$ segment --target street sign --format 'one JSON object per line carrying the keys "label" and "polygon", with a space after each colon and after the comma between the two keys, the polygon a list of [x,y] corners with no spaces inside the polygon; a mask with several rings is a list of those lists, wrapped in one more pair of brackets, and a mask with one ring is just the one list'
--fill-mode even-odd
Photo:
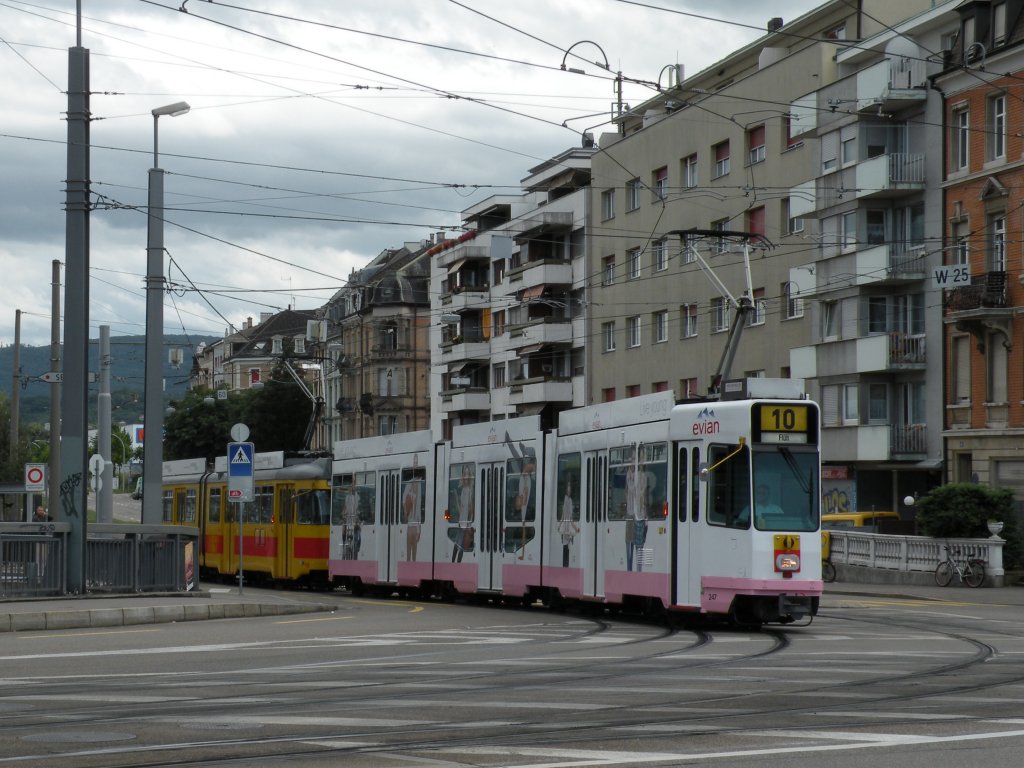
{"label": "street sign", "polygon": [[932,286],[938,288],[956,288],[971,285],[972,281],[969,265],[963,264],[958,265],[947,265],[934,268],[932,274]]}
{"label": "street sign", "polygon": [[46,372],[40,375],[39,379],[46,383],[63,383],[63,372],[59,371],[49,371],[51,372]]}
{"label": "street sign", "polygon": [[229,501],[241,502],[252,501],[254,497],[254,447],[252,442],[233,442],[228,444],[227,455],[228,479],[228,495]]}
{"label": "street sign", "polygon": [[25,490],[30,492],[33,491],[41,491],[45,490],[46,464],[25,464]]}

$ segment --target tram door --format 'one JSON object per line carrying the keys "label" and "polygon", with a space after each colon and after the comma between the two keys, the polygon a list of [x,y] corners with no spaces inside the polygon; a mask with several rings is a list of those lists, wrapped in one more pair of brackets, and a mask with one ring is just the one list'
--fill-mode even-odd
{"label": "tram door", "polygon": [[478,588],[482,590],[500,590],[502,586],[502,571],[504,538],[505,464],[501,462],[479,464],[477,486],[479,497],[477,501],[479,546],[478,551]]}
{"label": "tram door", "polygon": [[277,488],[275,527],[277,532],[277,546],[274,555],[274,572],[277,578],[291,578],[297,574],[292,573],[295,529],[295,486],[290,484],[280,484]]}
{"label": "tram door", "polygon": [[400,471],[396,469],[380,472],[378,479],[379,522],[377,539],[378,581],[392,584],[397,581],[397,564],[402,555],[401,544],[402,521],[400,514]]}
{"label": "tram door", "polygon": [[691,588],[698,570],[695,566],[695,536],[699,530],[699,447],[677,442],[676,446],[675,477],[671,528],[673,532],[672,549],[672,565],[671,604],[676,605],[687,605],[692,603]]}
{"label": "tram door", "polygon": [[581,559],[584,569],[584,581],[583,592],[584,596],[603,597],[605,592],[606,544],[608,536],[608,460],[606,451],[593,451],[585,454],[584,465],[584,497],[582,501],[584,509],[584,529],[588,533],[581,537]]}

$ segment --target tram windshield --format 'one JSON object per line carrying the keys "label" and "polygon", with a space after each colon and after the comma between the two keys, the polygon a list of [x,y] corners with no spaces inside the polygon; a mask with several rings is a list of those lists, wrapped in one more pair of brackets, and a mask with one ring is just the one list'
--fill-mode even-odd
{"label": "tram windshield", "polygon": [[818,529],[820,521],[820,499],[818,457],[814,450],[795,450],[784,445],[770,448],[755,450],[753,454],[753,476],[751,485],[754,497],[754,524],[757,529],[769,531],[813,531]]}
{"label": "tram windshield", "polygon": [[326,490],[311,490],[298,493],[295,497],[296,511],[296,520],[297,524],[320,525],[328,525],[331,520],[331,499],[330,492]]}

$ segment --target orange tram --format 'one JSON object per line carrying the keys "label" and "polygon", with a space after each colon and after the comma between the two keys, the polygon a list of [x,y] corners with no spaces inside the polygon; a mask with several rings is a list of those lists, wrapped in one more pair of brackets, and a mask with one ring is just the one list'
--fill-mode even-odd
{"label": "orange tram", "polygon": [[164,523],[199,527],[201,544],[198,560],[201,579],[237,579],[240,561],[246,582],[270,581],[325,588],[329,585],[328,568],[331,506],[331,458],[271,452],[256,454],[254,458],[254,501],[240,503],[228,501],[227,455],[217,458],[211,470],[202,458],[164,462],[163,470],[162,517]]}

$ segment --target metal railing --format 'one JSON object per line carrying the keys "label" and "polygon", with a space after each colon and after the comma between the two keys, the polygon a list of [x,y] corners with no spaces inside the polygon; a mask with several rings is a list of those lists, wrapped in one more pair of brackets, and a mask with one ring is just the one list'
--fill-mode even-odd
{"label": "metal railing", "polygon": [[[844,567],[853,567],[859,570],[862,577],[868,574],[862,569],[869,569],[872,580],[881,583],[907,583],[934,584],[934,572],[939,562],[945,559],[947,540],[928,537],[879,534],[832,529],[830,533],[831,562],[839,569],[840,578],[844,577]],[[986,539],[949,539],[948,544],[955,547],[965,556],[980,558],[985,561],[986,585],[1002,586],[1005,573],[1003,565],[1003,539],[991,537]]]}
{"label": "metal railing", "polygon": [[[151,525],[93,525],[88,526],[84,563],[85,592],[111,592],[184,591],[196,587],[199,529],[194,527]],[[67,594],[67,543],[71,528],[68,523],[0,523],[0,598],[11,598]]]}

